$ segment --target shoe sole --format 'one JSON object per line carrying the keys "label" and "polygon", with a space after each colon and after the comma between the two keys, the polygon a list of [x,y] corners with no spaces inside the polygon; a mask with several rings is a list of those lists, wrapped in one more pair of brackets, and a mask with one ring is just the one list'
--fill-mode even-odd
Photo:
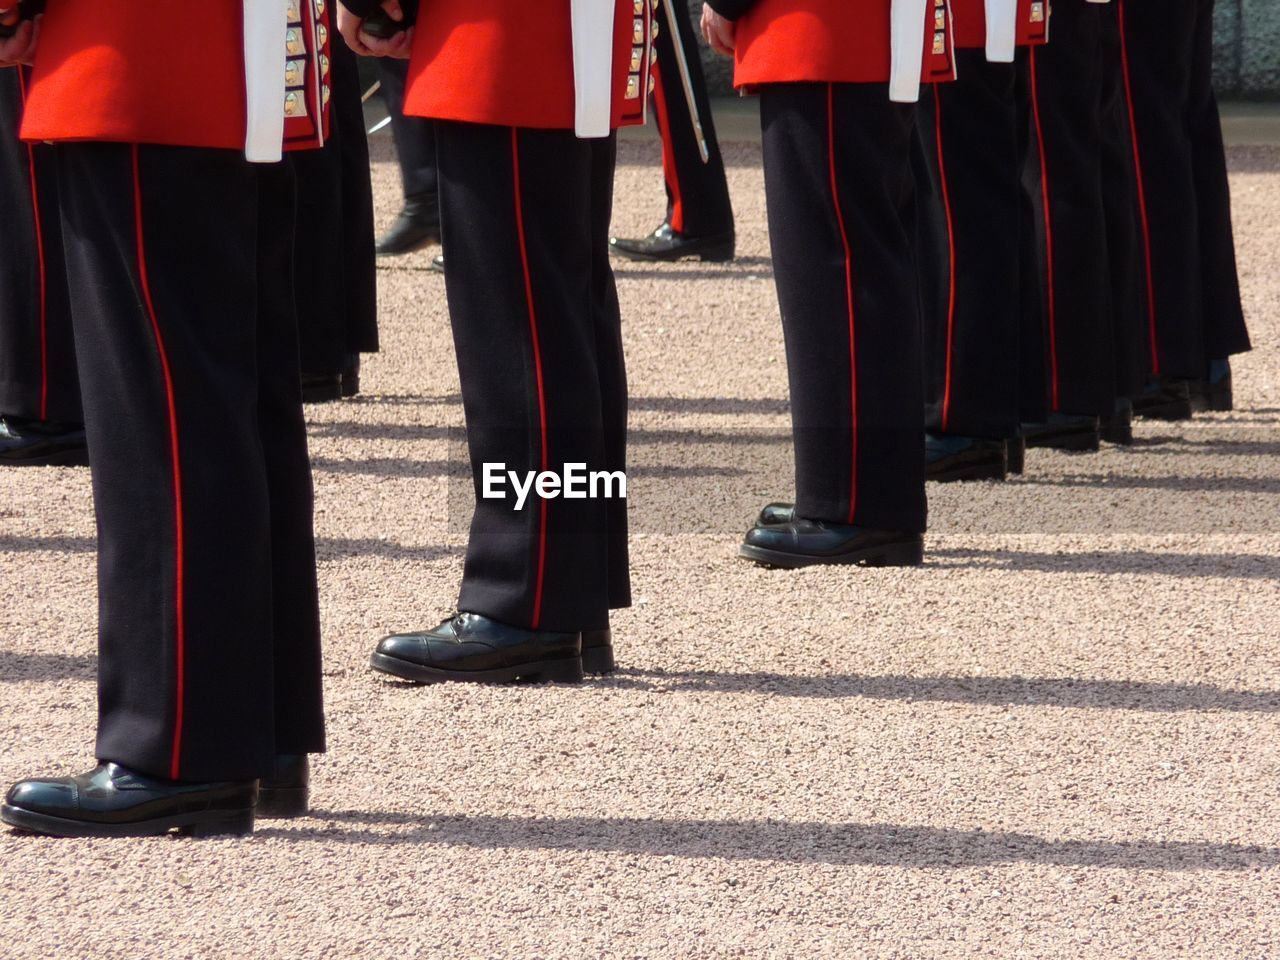
{"label": "shoe sole", "polygon": [[1126,446],[1132,446],[1134,443],[1134,436],[1131,428],[1125,430],[1103,431],[1101,435],[1102,441],[1115,445]]}
{"label": "shoe sole", "polygon": [[393,258],[405,256],[422,250],[434,245],[438,245],[441,241],[439,236],[432,235],[419,242],[404,249],[393,250],[375,250],[375,254],[377,258]]}
{"label": "shoe sole", "polygon": [[922,542],[893,543],[856,550],[841,554],[824,556],[796,554],[743,544],[739,548],[739,556],[765,566],[787,569],[792,569],[820,565],[861,565],[871,567],[886,567],[917,566],[923,563],[924,551]]}
{"label": "shoe sole", "polygon": [[1007,479],[1007,469],[999,464],[966,464],[935,473],[926,471],[926,477],[928,481],[944,483],[951,482],[986,481],[1003,481]]}
{"label": "shoe sole", "polygon": [[1053,449],[1064,452],[1098,452],[1100,448],[1100,436],[1097,432],[1074,435],[1069,434],[1057,436],[1049,435],[1042,439],[1028,439],[1027,448]]}
{"label": "shoe sole", "polygon": [[491,683],[497,684],[521,681],[578,683],[584,680],[583,660],[580,656],[528,663],[516,666],[479,671],[458,671],[420,665],[375,652],[370,659],[371,669],[420,684],[451,682]]}
{"label": "shoe sole", "polygon": [[176,829],[180,835],[201,838],[224,836],[244,836],[252,833],[254,828],[254,809],[211,812],[204,811],[121,824],[93,823],[50,816],[3,803],[0,807],[0,820],[14,828],[44,835],[68,838],[111,838],[161,836]]}
{"label": "shoe sole", "polygon": [[713,249],[708,251],[687,253],[672,256],[654,255],[621,250],[613,246],[610,252],[621,259],[633,262],[658,263],[675,263],[687,261],[697,261],[715,263],[725,263],[733,261],[736,255],[735,250]]}
{"label": "shoe sole", "polygon": [[312,404],[330,402],[340,400],[344,397],[343,384],[339,382],[330,386],[303,389],[301,401],[305,404]]}
{"label": "shoe sole", "polygon": [[36,457],[25,459],[6,459],[0,458],[0,466],[13,466],[17,467],[28,466],[89,466],[89,460],[86,448],[81,447],[46,454]]}
{"label": "shoe sole", "polygon": [[1193,418],[1194,412],[1191,400],[1184,400],[1165,402],[1144,406],[1140,406],[1135,403],[1133,414],[1135,418],[1151,419],[1172,422],[1189,420]]}
{"label": "shoe sole", "polygon": [[612,673],[617,669],[612,645],[604,645],[599,647],[584,648],[582,652],[582,666],[584,673],[600,675]]}
{"label": "shoe sole", "polygon": [[309,811],[309,789],[305,787],[297,788],[263,788],[260,785],[258,799],[255,809],[255,815],[260,818],[271,819],[288,819],[306,815]]}

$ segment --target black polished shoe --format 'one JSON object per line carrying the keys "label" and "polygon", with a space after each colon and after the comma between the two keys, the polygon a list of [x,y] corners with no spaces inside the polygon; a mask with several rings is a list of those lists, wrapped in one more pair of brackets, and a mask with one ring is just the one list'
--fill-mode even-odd
{"label": "black polished shoe", "polygon": [[445,272],[445,260],[443,255],[437,255],[433,257],[429,266],[429,270],[443,275]]}
{"label": "black polished shoe", "polygon": [[478,614],[460,613],[430,631],[386,636],[379,644],[370,661],[373,669],[419,683],[454,681],[501,683],[522,680],[578,682],[583,679],[580,633],[536,631],[510,626]]}
{"label": "black polished shoe", "polygon": [[1025,460],[1027,445],[1024,437],[1020,436],[1006,441],[1006,452],[1008,468],[1008,473],[1012,475],[1023,475],[1025,468]]}
{"label": "black polished shoe", "polygon": [[86,435],[82,425],[7,416],[0,416],[0,465],[23,466],[88,466]]}
{"label": "black polished shoe", "polygon": [[360,393],[360,377],[361,359],[358,353],[346,355],[344,368],[341,374],[341,398],[350,398]]}
{"label": "black polished shoe", "polygon": [[405,199],[405,205],[390,229],[377,241],[375,249],[378,256],[399,256],[413,252],[431,244],[440,242],[440,220],[437,194],[431,193]]}
{"label": "black polished shoe", "polygon": [[258,817],[265,818],[284,819],[303,816],[309,811],[309,757],[305,754],[277,755],[273,775],[260,780],[255,812]]}
{"label": "black polished shoe", "polygon": [[760,512],[756,522],[756,526],[769,526],[790,523],[795,517],[795,504],[783,502],[768,503]]}
{"label": "black polished shoe", "polygon": [[735,236],[733,231],[716,235],[693,237],[675,230],[665,222],[649,236],[639,239],[609,238],[610,249],[616,256],[633,261],[654,261],[673,262],[693,258],[709,262],[729,262],[735,257]]}
{"label": "black polished shoe", "polygon": [[190,836],[244,835],[253,832],[257,782],[186,783],[159,779],[139,774],[109,761],[80,776],[41,780],[23,780],[10,788],[0,809],[0,821],[22,830],[59,837],[129,837],[163,835],[173,829]]}
{"label": "black polished shoe", "polygon": [[616,668],[610,628],[606,626],[601,629],[584,629],[581,634],[583,672],[591,674],[606,674],[614,672]]}
{"label": "black polished shoe", "polygon": [[1186,380],[1161,377],[1151,382],[1138,397],[1133,399],[1133,416],[1142,418],[1169,421],[1179,421],[1191,419],[1193,415],[1193,410],[1188,383]]}
{"label": "black polished shoe", "polygon": [[304,373],[301,376],[303,403],[308,404],[329,402],[343,399],[343,379],[341,373],[329,374]]}
{"label": "black polished shoe", "polygon": [[1188,391],[1193,411],[1229,412],[1234,409],[1233,388],[1233,379],[1229,358],[1210,361],[1208,372],[1205,379],[1187,381]]}
{"label": "black polished shoe", "polygon": [[1131,446],[1134,442],[1133,425],[1133,404],[1128,398],[1121,398],[1116,401],[1115,409],[1111,415],[1100,419],[1100,436],[1103,441],[1118,445]]}
{"label": "black polished shoe", "polygon": [[1099,421],[1097,417],[1055,413],[1051,413],[1046,423],[1022,424],[1022,434],[1027,448],[1049,448],[1071,452],[1097,452],[1100,448]]}
{"label": "black polished shoe", "polygon": [[767,566],[786,568],[797,568],[815,565],[860,564],[868,566],[911,566],[923,563],[923,538],[921,534],[896,531],[884,531],[794,517],[789,523],[755,527],[748,531],[739,551],[739,556]]}
{"label": "black polished shoe", "polygon": [[926,479],[939,482],[990,480],[1005,481],[1008,471],[1006,442],[1001,440],[928,433],[925,440]]}

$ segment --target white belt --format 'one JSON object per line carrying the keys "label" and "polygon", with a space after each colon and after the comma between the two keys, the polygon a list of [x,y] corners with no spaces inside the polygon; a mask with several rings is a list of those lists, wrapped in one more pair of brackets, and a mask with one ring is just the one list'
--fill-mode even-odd
{"label": "white belt", "polygon": [[991,62],[1012,63],[1015,58],[1017,36],[1018,0],[985,0],[986,40],[986,59]]}
{"label": "white belt", "polygon": [[613,62],[616,0],[570,0],[575,99],[575,133],[580,138],[606,138],[611,132],[613,108]]}
{"label": "white belt", "polygon": [[271,163],[281,161],[284,135],[285,58],[283,53],[288,24],[288,0],[243,0],[245,82],[246,86],[246,120],[245,157],[251,162]]}
{"label": "white belt", "polygon": [[[891,0],[891,57],[889,97],[893,102],[918,102],[922,81],[923,63],[926,36],[933,36],[933,17],[930,12],[935,8],[934,0]],[[950,15],[948,10],[946,31],[951,32]]]}

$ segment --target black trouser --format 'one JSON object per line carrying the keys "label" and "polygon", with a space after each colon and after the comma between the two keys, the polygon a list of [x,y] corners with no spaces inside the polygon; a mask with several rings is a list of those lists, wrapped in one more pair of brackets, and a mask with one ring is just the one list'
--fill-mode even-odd
{"label": "black trouser", "polygon": [[381,93],[388,111],[402,180],[403,194],[406,199],[437,193],[438,188],[436,145],[434,121],[405,115],[403,109],[409,60],[380,57],[376,60]]}
{"label": "black trouser", "polygon": [[565,464],[580,463],[589,471],[625,470],[626,389],[617,298],[607,252],[616,144],[614,140],[579,140],[567,131],[533,130],[443,121],[437,124],[442,222],[450,266],[446,280],[477,499],[458,608],[520,627],[568,631],[605,626],[609,609],[630,605],[625,506],[624,499],[542,499],[532,492],[521,510],[514,509],[514,497],[487,500],[481,496],[484,464],[505,464],[504,470],[562,472]]}
{"label": "black trouser", "polygon": [[1016,437],[1020,425],[1018,369],[1024,270],[1035,272],[1034,258],[1024,251],[1021,225],[1023,148],[1018,123],[1027,120],[1016,99],[1018,65],[988,62],[982,50],[957,50],[958,82],[923,88],[918,118],[917,180],[920,187],[920,254],[924,316],[926,427],[935,432],[1000,439]]}
{"label": "black trouser", "polygon": [[55,147],[98,526],[100,723],[96,755],[151,775],[194,781],[258,778],[271,772],[275,754],[323,750],[319,630],[309,468],[300,394],[292,289],[293,185],[289,164],[250,165],[235,151],[70,142]]}
{"label": "black trouser", "polygon": [[764,164],[771,244],[788,359],[796,464],[796,511],[803,517],[889,530],[922,531],[925,526],[923,390],[917,277],[912,246],[915,218],[910,152],[915,110],[889,101],[886,84],[802,84],[765,85],[761,92]]}
{"label": "black trouser", "polygon": [[364,126],[356,59],[336,33],[332,44],[330,136],[323,149],[290,153],[297,181],[297,213],[295,262],[297,283],[296,300],[299,333],[301,370],[309,374],[338,374],[347,366],[347,355],[378,350],[378,333],[372,190],[368,149]]}
{"label": "black trouser", "polygon": [[56,174],[48,145],[27,145],[18,140],[26,75],[25,69],[0,68],[0,349],[0,415],[78,423],[83,419],[62,250]]}
{"label": "black trouser", "polygon": [[1144,261],[1139,239],[1138,173],[1134,163],[1129,111],[1126,94],[1119,6],[1113,2],[1100,9],[1103,58],[1103,94],[1101,120],[1101,167],[1111,299],[1112,334],[1115,353],[1114,392],[1117,397],[1136,397],[1142,390],[1151,376],[1147,331],[1148,308],[1142,276]]}
{"label": "black trouser", "polygon": [[[668,200],[667,221],[675,230],[693,237],[733,233],[734,219],[723,160],[716,133],[696,34],[691,22],[687,5],[683,0],[662,0],[671,3],[679,38],[672,36],[665,13],[659,13],[660,26],[655,43],[656,62],[653,105],[663,146],[663,166]],[[708,161],[703,161],[686,96],[676,48],[677,38],[683,51],[705,143],[708,150]]]}
{"label": "black trouser", "polygon": [[1121,0],[1128,82],[1141,180],[1142,239],[1148,254],[1146,279],[1152,308],[1148,323],[1152,367],[1158,375],[1203,378],[1207,361],[1249,350],[1250,344],[1241,305],[1232,231],[1230,200],[1220,120],[1212,86],[1213,0],[1185,0],[1177,4],[1154,4],[1133,0]]}
{"label": "black trouser", "polygon": [[1112,107],[1118,65],[1108,62],[1108,7],[1081,0],[1058,0],[1054,8],[1052,43],[1031,50],[1031,87],[1040,172],[1043,282],[1046,290],[1046,333],[1049,409],[1055,412],[1089,415],[1110,414],[1134,377],[1119,368],[1125,357],[1117,347],[1137,322],[1136,307],[1113,284],[1113,258],[1124,259],[1124,237],[1112,240],[1108,226],[1121,223],[1128,185],[1103,158],[1111,156],[1120,121]]}

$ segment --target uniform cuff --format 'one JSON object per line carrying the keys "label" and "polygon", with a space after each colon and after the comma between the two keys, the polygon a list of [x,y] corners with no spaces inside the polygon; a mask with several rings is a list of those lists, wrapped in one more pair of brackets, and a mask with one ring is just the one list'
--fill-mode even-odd
{"label": "uniform cuff", "polygon": [[730,20],[735,20],[741,17],[755,4],[756,0],[707,0],[709,6],[718,13]]}

